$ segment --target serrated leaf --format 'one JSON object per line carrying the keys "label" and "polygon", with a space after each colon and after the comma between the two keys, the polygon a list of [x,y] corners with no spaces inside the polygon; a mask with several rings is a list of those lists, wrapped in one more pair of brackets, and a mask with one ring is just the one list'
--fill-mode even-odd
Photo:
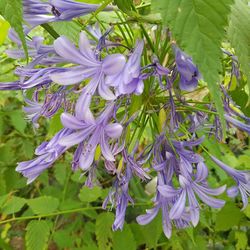
{"label": "serrated leaf", "polygon": [[230,16],[230,19],[228,31],[228,36],[231,43],[234,48],[242,69],[242,70],[247,77],[249,92],[250,90],[250,24],[250,7],[245,0],[235,0],[235,4],[232,7],[232,12]]}
{"label": "serrated leaf", "polygon": [[242,231],[238,231],[236,232],[235,233],[235,239],[237,240],[236,249],[237,250],[243,250],[247,249],[248,243],[248,238],[246,234],[247,233]]}
{"label": "serrated leaf", "polygon": [[238,225],[240,221],[243,216],[243,214],[238,207],[237,209],[234,203],[227,203],[221,210],[217,215],[216,217],[215,230],[218,231],[226,231],[232,228],[232,226]]}
{"label": "serrated leaf", "polygon": [[23,198],[18,197],[14,196],[13,196],[8,200],[7,201],[4,205],[1,210],[2,210],[2,213],[8,215],[8,214],[12,214],[18,212],[22,209],[26,202],[27,201]]}
{"label": "serrated leaf", "polygon": [[53,234],[53,239],[59,248],[60,249],[66,249],[64,248],[72,249],[74,245],[74,236],[70,235],[71,234],[67,231],[65,230],[61,230],[56,232]]}
{"label": "serrated leaf", "polygon": [[27,59],[28,57],[28,52],[26,43],[25,36],[22,25],[23,19],[23,15],[22,0],[1,0],[0,3],[0,14],[4,17],[6,21],[8,21],[11,26],[12,27],[13,27],[18,34],[21,40],[26,56]]}
{"label": "serrated leaf", "polygon": [[100,187],[96,186],[92,188],[89,188],[85,186],[84,185],[80,191],[79,195],[79,199],[84,202],[92,202],[97,200],[102,194],[102,189]]}
{"label": "serrated leaf", "polygon": [[112,236],[113,238],[112,230],[112,226],[114,219],[114,215],[111,213],[106,212],[104,213],[99,214],[96,220],[96,224],[95,231],[97,241],[99,249],[102,250],[106,250],[111,249],[112,243]]}
{"label": "serrated leaf", "polygon": [[62,163],[59,163],[55,164],[54,168],[54,172],[56,180],[62,185],[63,185],[66,179],[67,169],[65,168],[69,167],[65,165],[67,164]]}
{"label": "serrated leaf", "polygon": [[198,65],[204,79],[207,83],[209,89],[222,123],[224,134],[225,134],[226,123],[225,123],[223,106],[220,89],[218,84],[219,80],[219,73],[221,70],[221,43],[224,36],[224,29],[227,25],[227,19],[230,12],[230,7],[234,0],[215,1],[207,0],[174,0],[176,1],[168,0],[156,0],[152,2],[155,9],[159,10],[161,12],[163,21],[166,26],[170,27],[171,32],[178,45],[193,58],[194,62]]}
{"label": "serrated leaf", "polygon": [[26,232],[25,239],[26,250],[43,250],[47,249],[48,242],[50,231],[50,225],[47,221],[43,220],[37,221],[39,220],[32,220],[34,221],[30,221],[26,228]]}
{"label": "serrated leaf", "polygon": [[9,115],[10,119],[11,119],[11,123],[15,129],[19,131],[19,132],[23,134],[26,127],[27,123],[24,118],[24,116],[21,110],[14,110],[16,111],[12,111]]}
{"label": "serrated leaf", "polygon": [[42,197],[31,199],[27,201],[27,203],[31,209],[35,214],[46,214],[51,213],[57,210],[57,209],[59,205],[59,201],[57,198],[48,196],[42,196]]}
{"label": "serrated leaf", "polygon": [[118,231],[114,232],[113,241],[113,249],[116,250],[128,250],[126,249],[132,250],[136,250],[136,242],[134,238],[133,234],[129,226],[127,225],[125,225],[122,231]]}

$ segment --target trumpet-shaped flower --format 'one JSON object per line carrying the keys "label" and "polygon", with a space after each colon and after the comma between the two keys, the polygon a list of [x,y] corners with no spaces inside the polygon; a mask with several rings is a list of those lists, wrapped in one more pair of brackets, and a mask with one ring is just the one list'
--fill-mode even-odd
{"label": "trumpet-shaped flower", "polygon": [[196,88],[198,84],[198,80],[200,79],[200,74],[197,67],[194,64],[191,57],[187,56],[184,52],[179,49],[180,48],[175,47],[175,57],[177,69],[180,75],[180,80],[179,85],[181,90],[192,91]]}
{"label": "trumpet-shaped flower", "polygon": [[92,165],[94,158],[96,147],[100,144],[102,154],[106,160],[115,161],[115,159],[109,146],[109,139],[116,139],[120,137],[122,132],[123,128],[119,123],[108,123],[112,115],[114,105],[110,104],[99,117],[95,120],[90,110],[83,111],[81,115],[82,120],[78,118],[81,116],[74,116],[65,112],[61,116],[61,121],[64,127],[73,130],[71,134],[61,138],[59,142],[60,146],[70,147],[77,144],[81,143],[85,144],[83,145],[81,155],[78,151],[78,157],[79,165],[83,170],[87,170]]}
{"label": "trumpet-shaped flower", "polygon": [[[70,0],[50,0],[46,1],[34,0],[23,0],[24,20],[32,26],[36,26],[45,23],[57,21],[70,20],[76,17],[82,16],[90,13],[95,11],[100,5],[77,2]],[[112,10],[112,7],[107,7],[106,10]]]}
{"label": "trumpet-shaped flower", "polygon": [[106,75],[114,75],[120,72],[123,68],[126,60],[124,56],[120,54],[114,54],[106,56],[102,61],[97,59],[94,52],[91,48],[89,41],[86,35],[82,32],[80,35],[79,46],[79,50],[65,37],[61,37],[56,40],[54,44],[54,47],[57,53],[58,54],[67,61],[79,65],[65,69],[65,72],[60,73],[60,72],[51,74],[51,79],[55,82],[62,85],[69,85],[79,83],[86,79],[91,78],[89,84],[81,91],[85,94],[79,98],[85,99],[85,95],[88,94],[93,95],[98,87],[98,89],[100,96],[107,100],[114,100],[116,97],[106,84],[104,80]]}
{"label": "trumpet-shaped flower", "polygon": [[247,207],[248,203],[248,198],[250,195],[250,171],[242,171],[234,169],[230,167],[224,163],[220,161],[220,160],[213,156],[211,156],[211,159],[222,169],[236,181],[237,185],[232,187],[227,190],[228,195],[231,197],[237,196],[239,190],[242,197],[243,204],[243,208],[241,209],[245,209]]}
{"label": "trumpet-shaped flower", "polygon": [[63,129],[57,133],[49,142],[44,142],[36,149],[35,154],[38,156],[34,159],[29,161],[20,162],[16,168],[16,171],[21,173],[21,174],[29,180],[27,182],[28,184],[32,182],[46,169],[52,166],[52,164],[69,148],[66,146],[62,146],[58,144],[58,141],[65,136],[69,135],[72,132],[68,129]]}

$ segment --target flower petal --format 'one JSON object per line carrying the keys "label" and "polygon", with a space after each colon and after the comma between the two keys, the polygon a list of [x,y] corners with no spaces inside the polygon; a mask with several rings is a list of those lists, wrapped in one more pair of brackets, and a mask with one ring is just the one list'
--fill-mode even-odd
{"label": "flower petal", "polygon": [[121,54],[111,54],[113,55],[109,55],[104,58],[102,68],[103,72],[107,75],[114,75],[120,73],[124,67],[126,61],[125,57]]}
{"label": "flower petal", "polygon": [[118,123],[114,123],[106,125],[104,129],[105,129],[105,133],[106,133],[108,137],[113,138],[115,139],[120,137],[122,133],[123,128],[122,125],[121,125]]}
{"label": "flower petal", "polygon": [[185,208],[186,198],[186,191],[187,190],[183,189],[178,199],[173,206],[170,211],[169,215],[170,219],[177,219],[181,218],[181,217],[183,213]]}

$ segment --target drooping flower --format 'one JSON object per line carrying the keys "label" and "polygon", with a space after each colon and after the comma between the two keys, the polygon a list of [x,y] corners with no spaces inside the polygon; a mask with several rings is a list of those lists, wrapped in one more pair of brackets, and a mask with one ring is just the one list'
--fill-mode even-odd
{"label": "drooping flower", "polygon": [[247,207],[248,203],[248,198],[250,195],[250,171],[242,171],[234,169],[230,167],[215,157],[211,155],[211,159],[222,169],[236,181],[237,186],[234,186],[228,189],[227,192],[230,197],[234,197],[238,195],[238,192],[239,190],[242,197],[243,204],[243,208],[241,209],[245,209]]}
{"label": "drooping flower", "polygon": [[20,83],[19,81],[16,81],[12,82],[4,82],[2,83],[1,81],[0,86],[0,90],[20,90],[21,88]]}
{"label": "drooping flower", "polygon": [[62,87],[59,89],[54,93],[53,94],[49,93],[46,93],[44,102],[39,102],[39,100],[37,92],[36,91],[34,97],[33,95],[33,100],[26,98],[25,97],[25,101],[28,106],[26,106],[22,109],[26,112],[28,119],[30,119],[37,128],[38,126],[37,121],[39,117],[43,116],[47,118],[51,118],[58,110],[58,109],[62,107],[63,102],[65,102],[65,87]]}
{"label": "drooping flower", "polygon": [[[57,21],[70,20],[76,17],[82,16],[90,13],[95,11],[101,5],[82,3],[84,2],[76,2],[72,0],[49,0],[45,1],[35,0],[23,0],[23,4],[24,20],[32,26],[36,26],[45,23]],[[112,10],[112,7],[106,7],[105,11],[106,10]]]}
{"label": "drooping flower", "polygon": [[[28,48],[28,54],[30,57],[35,58],[39,56],[46,56],[50,53],[55,53],[55,51],[52,45],[45,45],[43,44],[44,38],[39,36],[35,36],[30,39],[26,39],[26,43]],[[5,51],[7,55],[11,58],[17,59],[21,58],[25,58],[25,53],[22,47],[22,43],[18,35],[14,29],[10,29],[8,37],[20,48],[16,49],[8,49]],[[24,30],[25,34],[26,34],[30,31],[29,30],[25,25]]]}
{"label": "drooping flower", "polygon": [[107,76],[105,81],[107,85],[112,86],[116,88],[116,95],[118,96],[124,94],[130,94],[134,93],[134,94],[138,95],[142,94],[144,87],[143,79],[147,78],[147,75],[141,74],[141,57],[144,45],[143,41],[141,40],[142,41],[137,41],[137,43],[133,52],[130,56],[122,71],[121,70],[118,74],[114,75]]}
{"label": "drooping flower", "polygon": [[129,202],[133,204],[135,203],[129,194],[129,183],[132,177],[132,172],[130,168],[128,167],[125,174],[121,179],[117,178],[116,179],[112,188],[102,205],[103,209],[106,209],[107,205],[109,202],[114,206],[116,207],[116,211],[115,220],[112,227],[114,231],[118,230],[118,229],[122,230],[124,224],[126,212],[127,207]]}
{"label": "drooping flower", "polygon": [[[159,191],[164,197],[169,198],[177,198],[174,204],[170,210],[169,215],[170,219],[178,219],[182,217],[183,213],[188,211],[190,214],[192,224],[195,226],[199,223],[199,204],[195,196],[195,194],[206,204],[214,208],[219,208],[224,207],[225,201],[213,198],[212,195],[218,195],[224,192],[227,186],[224,186],[214,189],[209,188],[206,184],[202,183],[206,177],[206,172],[201,168],[203,168],[202,164],[198,164],[196,176],[196,180],[189,180],[183,176],[179,174],[179,182],[181,187],[176,190],[171,185],[166,185],[158,186]],[[187,211],[185,211],[186,205],[186,199],[189,205]]]}
{"label": "drooping flower", "polygon": [[227,114],[223,115],[225,116],[227,122],[228,122],[235,127],[248,133],[249,135],[250,133],[250,125],[242,123],[242,122],[238,120]]}
{"label": "drooping flower", "polygon": [[179,86],[181,90],[192,91],[197,87],[198,83],[198,81],[201,77],[198,69],[194,64],[192,60],[192,58],[187,55],[177,47],[176,46],[174,47],[175,53],[175,58],[177,69],[180,75],[180,79]]}
{"label": "drooping flower", "polygon": [[66,146],[61,146],[58,142],[60,139],[72,133],[69,129],[63,129],[57,133],[49,142],[44,142],[36,149],[35,154],[38,156],[34,159],[29,161],[20,162],[16,168],[16,171],[21,173],[22,175],[28,179],[27,182],[28,184],[32,182],[46,169],[52,166],[52,164],[69,148]]}
{"label": "drooping flower", "polygon": [[104,158],[110,161],[116,161],[109,146],[109,139],[116,139],[120,137],[122,132],[123,128],[119,123],[109,123],[112,113],[114,105],[110,103],[101,115],[95,120],[90,110],[82,110],[81,113],[75,116],[64,112],[61,116],[61,121],[64,127],[73,130],[71,134],[61,138],[59,144],[66,147],[71,147],[76,144],[83,143],[84,145],[81,154],[79,152],[77,153],[78,157],[79,165],[81,169],[86,170],[90,167],[93,162],[96,149],[97,146],[100,145],[102,154]]}

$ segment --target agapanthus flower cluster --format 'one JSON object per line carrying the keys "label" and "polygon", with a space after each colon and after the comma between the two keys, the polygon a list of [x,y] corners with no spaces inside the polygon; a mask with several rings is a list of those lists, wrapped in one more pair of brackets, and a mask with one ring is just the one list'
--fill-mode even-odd
{"label": "agapanthus flower cluster", "polygon": [[[206,105],[207,113],[200,110],[193,110],[182,94],[196,89],[202,76],[192,59],[175,44],[172,45],[173,62],[168,65],[162,65],[156,55],[152,56],[150,63],[146,64],[143,55],[147,49],[143,38],[138,38],[133,47],[129,48],[121,43],[112,43],[112,29],[102,30],[97,26],[88,29],[92,36],[82,31],[79,36],[78,46],[63,35],[57,38],[53,44],[45,45],[42,37],[26,37],[30,62],[25,66],[18,66],[14,71],[20,80],[0,84],[0,90],[19,90],[23,92],[25,105],[23,109],[27,117],[38,130],[41,117],[48,119],[62,111],[60,118],[63,127],[50,141],[42,143],[35,151],[36,157],[32,160],[18,163],[16,170],[28,179],[28,183],[33,182],[42,172],[51,167],[69,149],[73,151],[72,170],[81,169],[88,177],[85,184],[91,188],[94,184],[95,173],[98,169],[95,159],[97,149],[101,152],[99,158],[103,160],[105,172],[115,177],[107,198],[103,201],[103,208],[107,208],[109,202],[116,210],[116,216],[113,226],[114,231],[123,228],[127,206],[137,201],[130,193],[130,182],[134,177],[145,183],[156,177],[157,183],[153,200],[153,208],[146,210],[146,214],[137,216],[137,222],[142,225],[148,224],[160,211],[162,215],[162,223],[165,236],[170,238],[173,226],[180,228],[198,225],[202,204],[218,209],[224,206],[225,202],[219,197],[225,190],[230,198],[241,194],[244,209],[247,205],[250,192],[250,172],[232,169],[215,156],[209,155],[215,164],[233,178],[235,185],[229,188],[225,185],[213,187],[208,184],[209,167],[203,155],[206,151],[202,144],[204,137],[199,137],[198,132],[202,130],[207,132],[207,136],[221,138],[221,125],[214,106],[212,103]],[[30,27],[24,27],[25,34],[29,34],[31,29],[41,24],[57,21],[68,20],[90,13],[98,9],[98,5],[88,4],[71,1],[52,0],[46,1],[23,0],[24,19]],[[140,139],[131,150],[132,141],[126,139],[129,127],[139,117],[139,113],[149,115],[160,112],[165,110],[166,116],[159,133],[153,136],[146,147],[139,147]],[[232,107],[236,106],[222,85],[225,115],[228,127],[235,127],[250,134],[250,119]],[[160,109],[137,107],[137,111],[132,114],[128,111],[134,96],[146,95],[146,99],[150,99],[155,93],[159,93],[165,99]],[[21,47],[21,41],[12,29],[9,34],[10,39],[17,44],[18,48],[6,51],[9,56],[16,59],[24,58],[25,54]],[[179,110],[180,106],[187,107],[186,111]],[[26,94],[28,90],[32,90],[32,96]],[[104,10],[112,10],[111,6]],[[237,67],[233,63],[234,71]],[[94,36],[98,41],[93,40]]]}

